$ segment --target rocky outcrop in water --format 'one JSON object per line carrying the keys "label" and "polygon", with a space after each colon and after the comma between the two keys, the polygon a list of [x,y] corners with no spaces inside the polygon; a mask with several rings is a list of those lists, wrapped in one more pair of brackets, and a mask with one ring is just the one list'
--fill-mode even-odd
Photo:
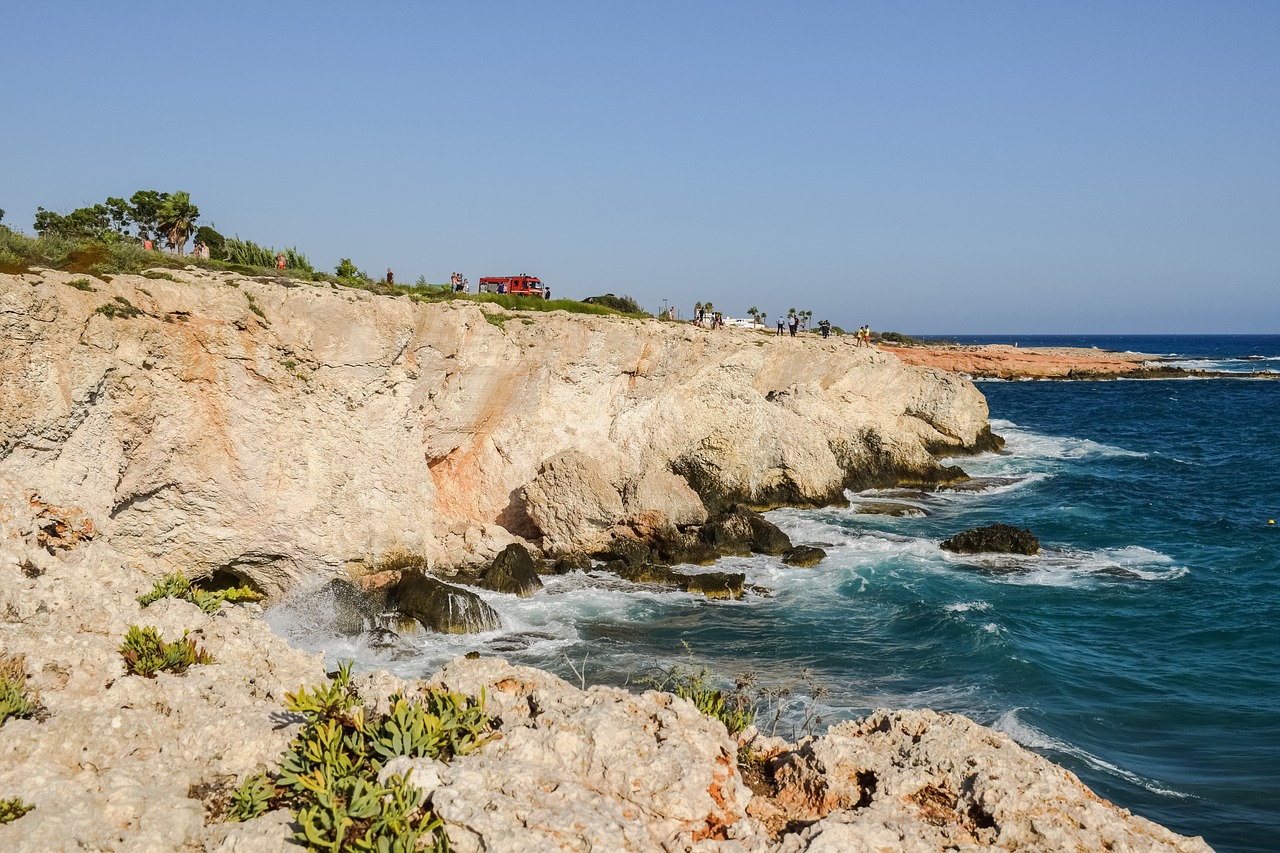
{"label": "rocky outcrop in water", "polygon": [[1032,556],[1040,554],[1039,540],[1028,530],[1000,523],[967,530],[945,540],[940,544],[943,549],[962,554],[993,553],[1018,554]]}
{"label": "rocky outcrop in water", "polygon": [[[0,276],[0,474],[62,505],[79,505],[120,551],[147,564],[241,576],[276,596],[315,576],[359,575],[396,550],[421,555],[437,572],[485,565],[511,542],[524,542],[550,555],[597,550],[621,532],[650,541],[662,531],[678,531],[734,504],[752,508],[842,502],[844,488],[898,482],[937,484],[962,475],[938,464],[930,451],[975,449],[987,428],[986,403],[971,383],[947,373],[904,366],[890,355],[834,340],[778,339],[742,330],[709,331],[671,323],[553,313],[524,316],[468,302],[425,304],[348,289],[254,279],[193,269],[104,279],[44,271]],[[138,310],[132,317],[97,309],[121,299]]]}

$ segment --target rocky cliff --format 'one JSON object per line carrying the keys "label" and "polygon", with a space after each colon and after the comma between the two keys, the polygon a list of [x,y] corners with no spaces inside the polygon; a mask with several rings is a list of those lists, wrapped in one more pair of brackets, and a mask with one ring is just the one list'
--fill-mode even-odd
{"label": "rocky cliff", "polygon": [[719,506],[819,505],[840,501],[845,487],[894,482],[935,482],[960,475],[934,461],[933,451],[972,449],[988,438],[985,401],[970,383],[939,371],[906,367],[891,356],[836,340],[774,338],[739,330],[711,331],[668,323],[557,313],[519,314],[466,302],[428,304],[345,289],[190,270],[104,279],[47,271],[0,279],[0,475],[55,502],[80,506],[122,552],[199,573],[224,569],[277,593],[306,577],[358,567],[393,551],[410,551],[443,568],[484,561],[517,537],[554,554],[591,549],[615,534],[698,522]]}
{"label": "rocky cliff", "polygon": [[[257,604],[211,608],[166,597],[144,608],[139,599],[164,570],[230,571],[275,592],[400,551],[452,568],[482,561],[514,540],[554,553],[588,551],[605,538],[694,524],[731,501],[755,507],[837,501],[846,485],[954,478],[930,453],[989,442],[984,401],[968,382],[835,341],[778,339],[618,319],[513,314],[470,304],[423,305],[369,294],[190,272],[105,280],[43,271],[0,281],[0,677],[26,708],[5,697],[0,722],[0,850],[285,850],[300,827],[285,807],[240,824],[224,821],[231,791],[253,773],[275,772],[302,719],[284,711],[284,692],[325,680],[324,662],[271,634]],[[794,745],[746,731],[738,739],[688,701],[665,693],[574,687],[552,676],[490,659],[457,660],[431,680],[453,691],[486,697],[494,728],[486,745],[445,765],[418,759],[405,768],[456,850],[768,851],[1019,849],[1208,850],[1097,798],[1072,775],[960,716],[883,711]],[[167,642],[187,636],[213,657],[178,674],[128,675],[121,642],[134,624],[154,627]],[[420,698],[425,687],[371,671],[355,685],[371,719],[385,713],[390,693]]]}

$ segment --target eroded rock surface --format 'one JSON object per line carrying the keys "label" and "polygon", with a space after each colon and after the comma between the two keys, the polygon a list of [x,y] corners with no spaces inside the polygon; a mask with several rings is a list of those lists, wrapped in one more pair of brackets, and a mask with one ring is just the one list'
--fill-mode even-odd
{"label": "eroded rock surface", "polygon": [[[777,339],[743,330],[708,330],[659,322],[541,312],[497,325],[484,319],[501,308],[462,302],[427,304],[324,285],[291,286],[193,269],[166,272],[176,280],[127,275],[92,280],[92,293],[67,284],[79,275],[52,271],[0,276],[0,474],[40,492],[54,504],[79,506],[118,550],[131,557],[198,573],[223,569],[277,595],[318,576],[339,576],[345,566],[400,551],[422,555],[434,570],[480,567],[514,540],[538,547],[551,556],[598,549],[621,527],[641,536],[700,523],[734,502],[754,509],[842,502],[844,488],[899,482],[939,483],[960,475],[936,463],[932,450],[976,448],[987,425],[986,401],[971,383],[944,372],[905,366],[890,355],[837,340]],[[118,297],[139,308],[137,317],[112,319],[96,309]]]}

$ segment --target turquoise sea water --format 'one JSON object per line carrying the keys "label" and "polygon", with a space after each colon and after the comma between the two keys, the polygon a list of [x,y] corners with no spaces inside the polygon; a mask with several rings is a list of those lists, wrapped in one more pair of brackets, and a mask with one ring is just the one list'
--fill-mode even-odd
{"label": "turquoise sea water", "polygon": [[[927,493],[889,491],[852,495],[851,507],[769,514],[800,543],[821,544],[830,556],[814,569],[789,569],[773,558],[725,559],[720,568],[739,568],[772,593],[724,603],[631,586],[604,576],[577,574],[551,579],[540,594],[522,601],[484,593],[504,617],[503,631],[466,638],[423,638],[400,650],[379,650],[317,630],[320,619],[304,598],[272,611],[273,624],[298,643],[407,675],[425,674],[453,655],[474,649],[550,669],[575,682],[624,684],[688,657],[729,678],[750,669],[765,686],[793,686],[778,733],[797,734],[810,706],[801,670],[831,691],[814,706],[827,724],[880,707],[924,707],[965,713],[1073,770],[1100,795],[1182,833],[1202,836],[1219,851],[1280,850],[1280,464],[1280,381],[1243,379],[1089,382],[983,382],[995,430],[1009,441],[1005,453],[955,460],[976,478],[974,490]],[[1100,346],[1213,360],[1230,370],[1280,356],[1280,336],[1250,339],[1170,338],[1152,350],[1150,340],[1110,340]],[[1039,557],[961,557],[943,552],[937,543],[962,529],[997,522],[1025,526],[1039,536],[1045,552]],[[867,501],[893,502],[911,510],[909,518],[861,513]]]}

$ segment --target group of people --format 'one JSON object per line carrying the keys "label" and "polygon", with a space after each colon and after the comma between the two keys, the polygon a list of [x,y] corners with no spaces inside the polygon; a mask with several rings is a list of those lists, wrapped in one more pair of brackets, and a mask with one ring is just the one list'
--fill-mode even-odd
{"label": "group of people", "polygon": [[865,324],[854,332],[856,345],[860,347],[864,346],[869,347],[873,346],[871,339],[871,333],[868,325]]}
{"label": "group of people", "polygon": [[722,312],[715,311],[709,312],[700,307],[695,309],[694,322],[695,326],[713,329],[724,328]]}
{"label": "group of people", "polygon": [[457,293],[462,292],[469,292],[469,281],[463,277],[461,273],[453,272],[450,281],[451,292]]}
{"label": "group of people", "polygon": [[792,314],[784,319],[782,315],[778,315],[776,323],[777,329],[776,336],[783,336],[784,325],[788,328],[790,337],[795,337],[799,327],[800,319],[796,314]]}

